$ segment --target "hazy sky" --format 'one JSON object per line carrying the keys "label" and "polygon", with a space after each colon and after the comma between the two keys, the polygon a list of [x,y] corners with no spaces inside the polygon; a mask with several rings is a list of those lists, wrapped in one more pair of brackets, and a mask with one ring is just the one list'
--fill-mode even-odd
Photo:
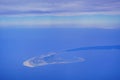
{"label": "hazy sky", "polygon": [[[109,28],[113,28],[120,27],[117,25],[120,25],[120,1],[118,0],[1,0],[0,3],[0,25],[3,26],[17,26],[38,26],[43,28],[43,26],[47,25],[48,28],[48,25],[74,25],[74,27],[90,27]],[[42,26],[40,26],[41,24]]]}

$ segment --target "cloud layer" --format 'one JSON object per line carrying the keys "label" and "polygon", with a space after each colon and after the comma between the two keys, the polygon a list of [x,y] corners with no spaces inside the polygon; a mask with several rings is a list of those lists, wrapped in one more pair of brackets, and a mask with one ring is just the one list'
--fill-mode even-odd
{"label": "cloud layer", "polygon": [[72,15],[89,14],[120,14],[120,1],[118,0],[0,0],[0,15]]}
{"label": "cloud layer", "polygon": [[6,16],[0,17],[0,25],[1,25],[0,27],[20,27],[24,28],[22,27],[29,28],[37,28],[35,27],[40,28],[96,28],[109,29],[120,28],[120,15],[82,15],[80,16]]}

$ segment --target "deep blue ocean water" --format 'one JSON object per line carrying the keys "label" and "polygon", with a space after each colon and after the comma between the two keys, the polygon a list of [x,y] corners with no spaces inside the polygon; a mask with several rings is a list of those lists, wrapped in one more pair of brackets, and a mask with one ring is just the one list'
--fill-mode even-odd
{"label": "deep blue ocean water", "polygon": [[48,53],[49,52],[53,52],[82,47],[97,46],[103,46],[120,45],[120,29],[101,29],[89,28],[91,29],[85,28],[0,28],[0,76],[0,80],[120,80],[120,50],[113,50],[115,49],[107,50],[85,50],[72,52],[68,52],[68,54],[70,54],[78,56],[85,58],[85,61],[80,63],[62,64],[48,65],[39,67],[31,68],[23,66],[23,62],[28,59],[32,57],[37,56]]}

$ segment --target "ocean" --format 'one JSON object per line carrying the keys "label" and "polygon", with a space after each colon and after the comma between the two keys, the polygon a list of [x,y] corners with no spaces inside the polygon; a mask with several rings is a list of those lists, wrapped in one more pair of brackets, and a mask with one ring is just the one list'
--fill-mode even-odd
{"label": "ocean", "polygon": [[15,27],[11,28],[5,27],[1,27],[0,30],[0,65],[1,63],[0,70],[0,80],[120,80],[120,51],[119,49],[115,49],[85,50],[81,50],[77,51],[69,52],[65,54],[65,56],[69,57],[70,56],[66,54],[69,54],[73,56],[79,56],[85,59],[85,61],[83,62],[64,64],[54,64],[42,66],[40,66],[32,68],[24,66],[23,63],[26,60],[33,57],[43,55],[47,53],[53,52],[57,52],[65,50],[83,47],[98,46],[105,46],[120,45],[120,29],[115,29],[85,28],[31,28]]}

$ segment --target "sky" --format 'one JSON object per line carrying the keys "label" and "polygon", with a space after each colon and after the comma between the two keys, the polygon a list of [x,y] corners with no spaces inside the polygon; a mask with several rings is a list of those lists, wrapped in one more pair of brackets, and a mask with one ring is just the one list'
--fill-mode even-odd
{"label": "sky", "polygon": [[[0,0],[0,62],[1,66],[0,67],[0,80],[120,80],[120,34],[120,0]],[[30,68],[31,65],[28,63],[23,63],[32,59],[33,63],[35,57],[35,62],[41,61],[42,64],[37,64],[42,66],[44,61],[48,63],[44,66],[33,67],[34,65],[31,66],[34,68]],[[55,62],[60,64],[49,65],[48,66],[49,62],[55,63],[54,60],[59,62]],[[52,55],[48,54],[53,52],[57,52],[62,54],[57,54],[50,56]],[[63,64],[65,60],[67,64]],[[64,50],[68,52],[63,53]],[[38,57],[45,56],[42,58]],[[78,61],[78,57],[79,59],[81,61]],[[62,59],[62,63],[61,60],[59,60]]]}
{"label": "sky", "polygon": [[[82,27],[89,28],[93,27],[109,29],[114,28],[119,28],[120,22],[120,1],[118,0],[49,0],[21,0],[23,1],[15,0],[1,0],[0,3],[0,24],[3,28],[3,26],[8,26],[8,25],[12,27],[18,26],[21,27],[19,26],[29,27],[27,26],[43,28],[50,27],[54,27],[49,25],[73,25],[75,27],[81,28]],[[67,28],[65,26],[63,27]],[[72,26],[68,26],[70,27]]]}
{"label": "sky", "polygon": [[1,6],[1,10],[0,14],[3,15],[17,15],[22,14],[20,15],[25,14],[33,14],[31,15],[35,14],[42,15],[46,14],[50,15],[51,14],[62,15],[66,14],[70,15],[79,14],[88,14],[92,13],[99,14],[99,13],[106,14],[119,14],[120,10],[119,11],[120,6],[118,5],[120,5],[120,1],[118,0],[104,0],[106,1],[102,0],[98,1],[99,0],[60,0],[62,1],[58,0],[54,1],[55,0],[48,1],[50,0],[21,0],[23,1],[15,0],[1,0],[0,2]]}

